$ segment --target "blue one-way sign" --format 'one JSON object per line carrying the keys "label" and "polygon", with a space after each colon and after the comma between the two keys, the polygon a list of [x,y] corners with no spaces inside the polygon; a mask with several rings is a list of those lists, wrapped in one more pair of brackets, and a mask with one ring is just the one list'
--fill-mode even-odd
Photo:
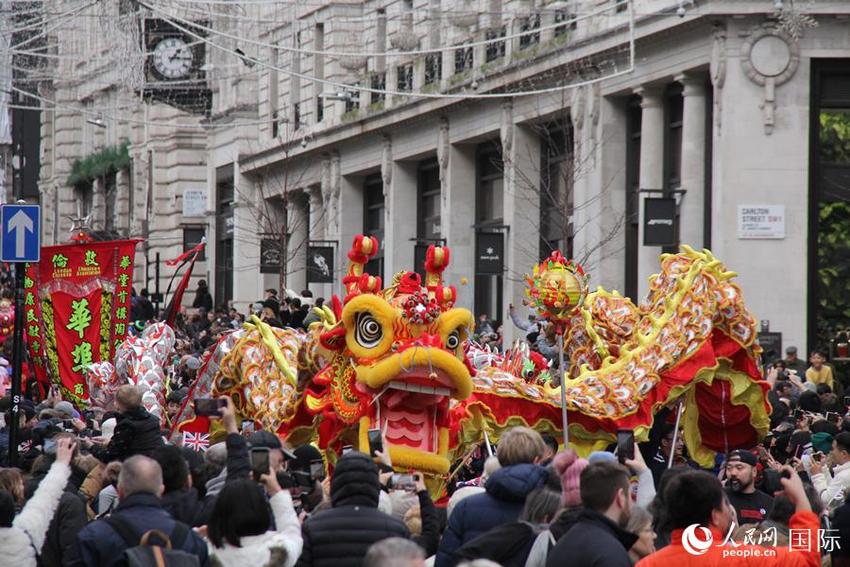
{"label": "blue one-way sign", "polygon": [[40,241],[41,237],[40,224],[40,205],[30,205],[5,204],[0,209],[0,240],[2,244],[0,248],[0,261],[7,262],[40,262]]}

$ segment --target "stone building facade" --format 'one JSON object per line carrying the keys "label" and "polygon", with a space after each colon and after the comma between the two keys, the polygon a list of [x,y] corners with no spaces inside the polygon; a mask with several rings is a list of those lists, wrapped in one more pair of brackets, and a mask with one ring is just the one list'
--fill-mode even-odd
{"label": "stone building facade", "polygon": [[[850,201],[850,132],[842,130],[850,105],[850,10],[847,2],[825,0],[802,7],[800,2],[715,0],[695,3],[657,0],[552,2],[525,0],[371,0],[353,3],[212,5],[205,17],[209,82],[214,91],[211,117],[195,119],[160,104],[137,106],[127,114],[140,120],[88,135],[79,112],[55,110],[45,122],[41,198],[60,219],[73,212],[74,196],[63,184],[72,161],[100,139],[130,139],[131,168],[115,179],[120,205],[100,207],[102,189],[92,186],[92,209],[116,215],[136,235],[145,212],[147,179],[153,180],[150,244],[170,253],[180,250],[179,228],[192,225],[179,212],[184,189],[204,187],[208,214],[198,221],[210,243],[205,268],[219,303],[232,301],[242,309],[269,287],[308,288],[306,267],[317,247],[334,249],[334,282],[308,284],[316,297],[339,293],[347,246],[358,232],[374,233],[384,243],[371,271],[387,280],[398,270],[411,268],[427,242],[446,242],[454,254],[447,279],[458,286],[459,303],[501,321],[523,298],[522,274],[554,247],[584,261],[595,284],[640,298],[663,250],[682,244],[708,248],[737,272],[750,308],[789,344],[811,347],[842,323],[820,307],[832,290],[822,273],[844,248],[819,256],[833,203]],[[50,97],[72,108],[121,91],[98,91],[83,79],[77,85],[55,85]],[[491,275],[482,254],[502,242],[504,272]],[[665,247],[644,244],[670,222],[677,228]],[[172,11],[175,22],[198,22],[197,13]],[[497,91],[539,93],[497,98],[474,97]],[[287,245],[282,270],[273,262],[281,242]],[[506,324],[508,341],[520,333]],[[169,126],[142,125],[154,119]]]}

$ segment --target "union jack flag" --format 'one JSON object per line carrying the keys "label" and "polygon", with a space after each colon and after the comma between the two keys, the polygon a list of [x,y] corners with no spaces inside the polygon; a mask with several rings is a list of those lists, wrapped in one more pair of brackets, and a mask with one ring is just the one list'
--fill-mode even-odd
{"label": "union jack flag", "polygon": [[205,452],[209,446],[209,433],[201,433],[183,432],[183,445],[195,451]]}

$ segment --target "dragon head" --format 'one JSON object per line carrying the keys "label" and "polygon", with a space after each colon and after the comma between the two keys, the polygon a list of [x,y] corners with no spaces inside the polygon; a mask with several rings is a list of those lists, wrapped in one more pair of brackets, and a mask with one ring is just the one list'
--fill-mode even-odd
{"label": "dragon head", "polygon": [[363,273],[363,267],[378,249],[377,239],[358,235],[349,254],[349,271],[343,281],[347,294],[343,302],[334,301],[338,322],[321,336],[322,345],[335,353],[329,365],[313,379],[306,401],[309,410],[357,427],[359,448],[368,453],[368,429],[382,429],[394,466],[444,475],[449,470],[449,400],[463,400],[472,393],[472,368],[466,356],[465,345],[474,325],[473,315],[467,310],[453,307],[456,296],[454,287],[442,287],[442,273],[449,261],[449,249],[431,246],[426,254],[425,283],[416,272],[398,272],[388,287],[382,288],[381,279]]}

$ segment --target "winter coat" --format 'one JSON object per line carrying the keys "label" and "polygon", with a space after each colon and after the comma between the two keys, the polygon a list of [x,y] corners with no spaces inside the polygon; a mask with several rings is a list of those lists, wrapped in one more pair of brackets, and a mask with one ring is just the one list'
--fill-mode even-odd
{"label": "winter coat", "polygon": [[525,463],[504,467],[495,472],[487,481],[484,493],[467,497],[456,505],[450,517],[436,556],[435,567],[451,567],[457,563],[457,558],[453,556],[455,550],[485,532],[498,526],[516,521],[523,508],[526,497],[530,492],[544,484],[548,475],[546,469],[537,465]]}
{"label": "winter coat", "polygon": [[198,527],[206,524],[208,518],[213,506],[208,506],[210,503],[214,505],[216,499],[200,500],[196,489],[192,488],[184,488],[166,493],[162,496],[161,501],[162,506],[174,519],[193,527]]}
{"label": "winter coat", "polygon": [[[39,558],[38,565],[46,567],[63,566],[71,565],[76,560],[77,552],[76,536],[88,521],[85,498],[78,491],[78,486],[85,477],[85,473],[80,469],[72,466],[69,480],[65,486],[57,508],[51,520]],[[54,461],[55,457],[47,457],[37,463],[37,467],[33,470],[31,479],[25,486],[25,495],[33,494],[48,475]]]}
{"label": "winter coat", "polygon": [[796,512],[789,521],[789,527],[800,532],[808,531],[807,536],[800,541],[813,542],[807,552],[803,546],[792,548],[779,546],[771,548],[771,555],[767,555],[758,546],[741,544],[736,548],[734,557],[726,554],[730,547],[717,544],[724,541],[726,535],[712,528],[711,531],[714,544],[708,547],[706,552],[696,557],[690,552],[686,551],[682,544],[683,529],[673,530],[671,544],[637,562],[637,567],[666,567],[671,566],[686,567],[697,564],[701,567],[739,567],[743,566],[762,567],[792,567],[799,566],[820,567],[821,563],[817,542],[820,525],[818,518],[813,512]]}
{"label": "winter coat", "polygon": [[269,500],[275,521],[276,531],[270,531],[258,536],[248,536],[240,538],[239,547],[224,543],[223,547],[217,548],[210,544],[210,554],[211,564],[215,567],[293,567],[301,553],[302,547],[301,527],[289,491],[281,491]]}
{"label": "winter coat", "polygon": [[122,461],[131,456],[139,454],[151,457],[155,449],[163,444],[159,419],[148,412],[143,408],[139,407],[120,414],[112,438],[106,447],[92,446],[91,453],[103,463],[107,463],[118,460]]}
{"label": "winter coat", "polygon": [[57,510],[71,471],[68,465],[61,463],[53,463],[48,473],[39,485],[33,496],[26,504],[20,514],[16,515],[11,528],[0,528],[0,558],[14,558],[15,567],[37,567],[36,556],[42,550],[49,525]]}
{"label": "winter coat", "polygon": [[[87,567],[116,567],[122,560],[124,551],[130,547],[124,539],[104,520],[96,520],[85,527],[79,534],[80,560],[74,566],[83,565]],[[125,520],[141,535],[150,530],[159,530],[170,536],[175,528],[176,522],[162,507],[159,499],[151,493],[137,493],[127,496],[115,509],[112,515],[119,516]],[[191,554],[198,556],[202,565],[208,565],[208,555],[207,546],[203,539],[190,529],[188,534],[181,546],[176,542],[172,542],[175,547]]]}
{"label": "winter coat", "polygon": [[627,552],[637,540],[637,536],[622,529],[602,513],[583,508],[579,513],[575,523],[548,554],[547,567],[559,567],[566,564],[585,565],[597,567],[631,567],[631,561]]}
{"label": "winter coat", "polygon": [[822,473],[811,475],[811,482],[820,496],[824,506],[834,509],[842,505],[847,497],[850,493],[850,462],[834,467],[832,475],[825,466]]}
{"label": "winter coat", "polygon": [[455,551],[454,556],[459,560],[487,559],[495,562],[504,567],[524,567],[533,544],[540,533],[546,530],[546,526],[539,526],[526,522],[514,522],[498,526],[471,540]]}
{"label": "winter coat", "polygon": [[331,483],[332,509],[316,513],[302,525],[303,549],[296,567],[360,567],[369,548],[375,542],[392,537],[409,538],[409,531],[403,522],[378,510],[379,494],[380,490],[377,467],[366,454],[352,452],[344,456],[338,461]]}

